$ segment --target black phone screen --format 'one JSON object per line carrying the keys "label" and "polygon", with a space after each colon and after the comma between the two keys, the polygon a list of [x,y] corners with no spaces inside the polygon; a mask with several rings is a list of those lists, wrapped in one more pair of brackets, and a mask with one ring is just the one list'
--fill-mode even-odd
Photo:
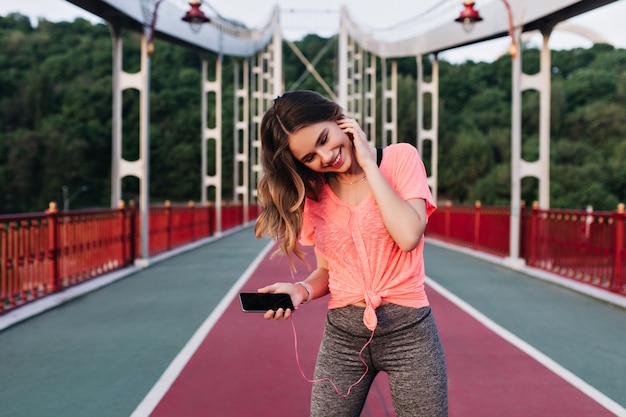
{"label": "black phone screen", "polygon": [[264,313],[269,310],[273,310],[275,311],[282,307],[285,311],[289,307],[293,312],[294,308],[290,296],[287,294],[254,293],[253,293],[240,293],[240,299],[242,310],[245,312],[260,312]]}

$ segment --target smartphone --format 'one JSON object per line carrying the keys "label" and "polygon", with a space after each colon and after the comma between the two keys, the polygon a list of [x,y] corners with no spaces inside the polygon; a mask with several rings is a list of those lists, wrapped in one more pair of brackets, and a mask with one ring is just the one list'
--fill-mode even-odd
{"label": "smartphone", "polygon": [[257,312],[264,313],[269,310],[278,310],[279,308],[288,309],[295,310],[290,297],[288,294],[258,293],[240,293],[240,299],[242,310],[245,312]]}

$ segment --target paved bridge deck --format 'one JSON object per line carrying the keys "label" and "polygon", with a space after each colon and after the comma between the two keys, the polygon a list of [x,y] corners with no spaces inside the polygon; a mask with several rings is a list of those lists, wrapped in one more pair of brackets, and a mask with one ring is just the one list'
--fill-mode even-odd
{"label": "paved bridge deck", "polygon": [[[297,310],[293,323],[265,321],[258,315],[241,313],[236,296],[240,290],[252,290],[278,279],[290,279],[285,259],[268,260],[274,246],[267,240],[255,240],[249,227],[171,256],[165,256],[145,270],[136,271],[99,289],[0,331],[0,415],[4,417],[88,417],[139,416],[170,417],[197,416],[232,417],[255,416],[307,416],[310,387],[297,366],[293,331],[297,332],[297,354],[306,377],[311,377],[326,307],[321,299]],[[440,331],[448,365],[450,392],[450,417],[626,416],[626,309],[596,299],[430,242],[426,246],[427,290]],[[380,375],[371,390],[363,416],[394,416],[384,374]]]}

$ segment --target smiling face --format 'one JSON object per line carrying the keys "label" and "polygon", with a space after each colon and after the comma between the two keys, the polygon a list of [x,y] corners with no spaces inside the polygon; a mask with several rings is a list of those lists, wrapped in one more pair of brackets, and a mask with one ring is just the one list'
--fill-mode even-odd
{"label": "smiling face", "polygon": [[345,173],[350,171],[353,166],[354,155],[352,149],[352,143],[348,135],[341,130],[335,121],[325,121],[308,125],[289,135],[289,149],[294,158],[313,171],[324,173],[329,172],[336,172]]}

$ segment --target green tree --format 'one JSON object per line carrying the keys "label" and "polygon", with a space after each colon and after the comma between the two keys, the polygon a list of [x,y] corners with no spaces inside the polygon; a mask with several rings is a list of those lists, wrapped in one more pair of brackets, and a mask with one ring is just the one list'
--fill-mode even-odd
{"label": "green tree", "polygon": [[[111,169],[112,48],[109,27],[82,20],[54,23],[43,20],[34,28],[27,17],[14,13],[0,18],[0,196],[0,214],[44,210],[50,201],[61,202],[63,185],[73,190],[85,184],[89,189],[71,207],[110,207]],[[551,121],[551,206],[562,208],[580,208],[590,204],[597,209],[614,210],[617,203],[626,200],[626,144],[626,50],[600,44],[591,47],[552,52]],[[439,63],[439,196],[466,205],[478,199],[485,205],[508,205],[510,201],[511,117],[511,57],[505,54],[494,62]],[[200,56],[198,52],[157,38],[151,59],[150,132],[151,201],[160,203],[167,199],[180,203],[199,199],[201,176]],[[222,61],[223,90],[222,119],[223,198],[227,200],[233,197],[234,147],[235,139],[234,66],[241,58],[223,56]],[[415,57],[396,58],[398,70],[398,140],[417,143],[417,67]],[[318,59],[315,68],[328,85],[335,85],[337,70],[337,39],[310,35],[295,43],[310,62]],[[522,103],[522,153],[529,162],[538,158],[539,96],[535,91],[524,91]],[[122,95],[123,117],[123,158],[133,160],[139,156],[139,93],[126,89]],[[284,43],[284,86],[326,93],[315,78],[306,72],[305,66]],[[123,67],[129,74],[140,70],[140,33],[124,30]],[[525,74],[539,70],[539,50],[524,46],[522,63]],[[136,198],[140,189],[136,178],[123,179],[123,198]],[[529,201],[537,198],[537,180],[522,181],[522,199]],[[380,109],[382,60],[378,59],[377,101]],[[213,73],[218,54],[207,54],[209,72]],[[432,57],[422,57],[428,81],[431,69]],[[424,120],[428,123],[433,110],[426,99]],[[211,124],[215,124],[216,109],[210,106],[207,116]],[[382,130],[381,111],[377,111],[378,139]],[[211,167],[217,159],[214,150],[207,155]]]}

